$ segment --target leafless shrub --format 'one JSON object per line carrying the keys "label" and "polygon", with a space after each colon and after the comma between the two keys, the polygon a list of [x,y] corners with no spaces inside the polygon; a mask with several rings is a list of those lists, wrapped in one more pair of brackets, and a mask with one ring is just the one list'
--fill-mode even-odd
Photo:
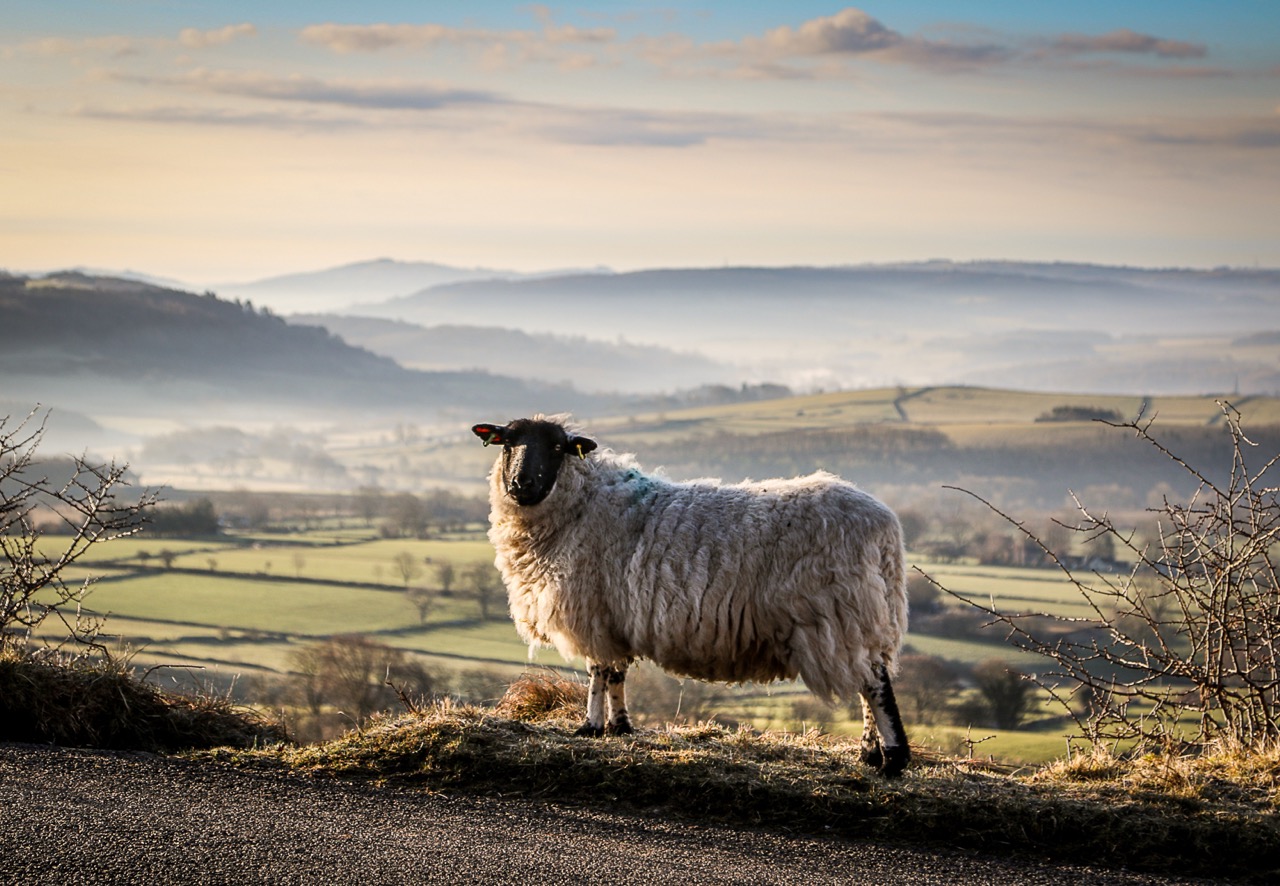
{"label": "leafless shrub", "polygon": [[[35,454],[42,440],[47,416],[34,410],[11,428],[8,416],[0,417],[0,648],[12,644],[26,645],[47,621],[60,622],[64,630],[42,633],[41,639],[53,647],[82,646],[107,652],[97,640],[102,620],[87,615],[81,607],[93,580],[70,581],[67,576],[73,564],[97,543],[134,535],[142,528],[147,510],[157,502],[154,492],[144,492],[135,500],[127,501],[118,495],[126,483],[127,464],[97,464],[82,456],[72,458],[66,467],[58,466],[65,478],[56,480],[38,473],[53,466],[38,464]],[[49,533],[37,523],[37,514],[54,525]]]}
{"label": "leafless shrub", "polygon": [[376,711],[394,707],[398,699],[407,707],[413,707],[410,697],[426,698],[432,696],[435,679],[425,667],[404,652],[360,634],[345,634],[310,644],[291,652],[290,657],[301,699],[313,715],[318,715],[328,707],[337,708],[348,721],[356,725],[363,723]]}
{"label": "leafless shrub", "polygon": [[1202,748],[1215,741],[1242,748],[1264,748],[1280,739],[1280,595],[1276,564],[1280,551],[1280,502],[1267,476],[1280,454],[1260,453],[1242,429],[1239,411],[1221,402],[1224,433],[1229,434],[1231,462],[1216,472],[1191,466],[1150,433],[1154,419],[1102,423],[1129,431],[1191,475],[1197,490],[1184,501],[1164,500],[1149,510],[1154,526],[1148,533],[1117,525],[1107,513],[1097,514],[1076,499],[1077,520],[1059,523],[1084,542],[1111,546],[1124,570],[1077,561],[1052,549],[1041,537],[976,494],[963,489],[1028,537],[1064,575],[1088,605],[1090,616],[1074,618],[1049,613],[1015,612],[947,590],[1007,630],[1012,644],[1043,655],[1051,665],[1045,673],[1030,677],[1066,707],[1086,739],[1095,744],[1122,742],[1144,747],[1190,745]]}

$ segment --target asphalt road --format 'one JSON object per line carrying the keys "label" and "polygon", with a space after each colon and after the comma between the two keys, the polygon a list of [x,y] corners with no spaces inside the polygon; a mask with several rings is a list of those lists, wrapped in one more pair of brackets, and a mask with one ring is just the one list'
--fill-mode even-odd
{"label": "asphalt road", "polygon": [[242,770],[151,755],[0,744],[0,882],[31,884],[361,884],[730,884],[1043,884],[1153,884],[1188,882],[1079,867],[1048,866],[1015,860],[695,824],[522,800],[482,798]]}

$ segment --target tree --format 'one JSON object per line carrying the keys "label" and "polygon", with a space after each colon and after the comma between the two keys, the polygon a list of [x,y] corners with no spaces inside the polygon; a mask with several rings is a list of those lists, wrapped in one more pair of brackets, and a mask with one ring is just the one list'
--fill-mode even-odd
{"label": "tree", "polygon": [[211,499],[201,498],[182,505],[158,508],[150,515],[147,535],[188,537],[218,535],[221,531],[220,521]]}
{"label": "tree", "polygon": [[1034,684],[1028,680],[1024,673],[998,658],[988,658],[973,667],[974,680],[991,716],[992,725],[1000,729],[1017,729],[1029,710],[1032,698],[1031,691]]}
{"label": "tree", "polygon": [[406,594],[410,602],[417,609],[421,625],[425,625],[427,618],[437,599],[437,590],[433,588],[421,587],[410,587],[406,589]]}
{"label": "tree", "polygon": [[366,526],[371,526],[374,519],[382,514],[384,505],[383,491],[378,486],[361,486],[354,495],[354,505],[356,514],[364,520]]}
{"label": "tree", "polygon": [[915,654],[902,655],[900,674],[894,685],[897,696],[902,700],[904,707],[909,705],[914,712],[914,719],[921,723],[937,723],[956,690],[957,676],[953,668],[944,660],[935,656]]}
{"label": "tree", "polygon": [[917,510],[911,510],[903,509],[898,512],[899,521],[903,533],[904,545],[910,549],[914,549],[916,545],[923,536],[928,527],[927,519]]}
{"label": "tree", "polygon": [[406,590],[412,581],[422,574],[422,567],[414,555],[406,551],[402,551],[395,555],[393,562],[395,568],[405,585]]}
{"label": "tree", "polygon": [[[35,631],[51,620],[63,625],[55,641],[45,632],[46,641],[58,646],[69,643],[101,648],[96,639],[102,622],[86,616],[81,608],[92,582],[91,578],[71,584],[65,577],[71,566],[96,544],[139,533],[157,499],[155,493],[147,490],[131,501],[121,497],[128,465],[90,462],[85,456],[73,458],[65,476],[55,480],[40,472],[35,456],[44,434],[46,415],[38,417],[36,409],[11,428],[8,415],[0,419],[0,642],[0,646],[30,642]],[[59,532],[57,545],[45,540],[36,515],[45,514]]]}
{"label": "tree", "polygon": [[447,560],[441,560],[435,564],[436,577],[441,591],[444,595],[448,596],[456,577],[456,571],[452,562]]}
{"label": "tree", "polygon": [[912,573],[907,580],[907,593],[910,612],[914,614],[935,613],[941,610],[941,597],[942,593],[932,580],[920,573]]}
{"label": "tree", "polygon": [[467,571],[467,575],[474,597],[479,604],[482,620],[489,620],[492,608],[498,598],[498,594],[502,587],[501,577],[495,568],[489,564],[476,564]]}
{"label": "tree", "polygon": [[403,652],[358,634],[336,636],[307,646],[293,653],[291,657],[306,704],[313,714],[319,714],[325,706],[333,706],[357,722],[361,722],[374,712],[394,706],[398,692],[430,694],[433,684],[430,675],[424,668],[408,660]]}
{"label": "tree", "polygon": [[1280,740],[1280,556],[1280,491],[1267,476],[1280,460],[1280,453],[1256,446],[1243,431],[1238,410],[1223,401],[1224,462],[1197,467],[1176,454],[1152,432],[1153,419],[1102,423],[1125,431],[1179,467],[1196,483],[1195,491],[1182,501],[1165,497],[1151,512],[1150,526],[1126,526],[1076,500],[1078,520],[1057,523],[1070,529],[1086,547],[1105,536],[1131,565],[1124,573],[1072,569],[1056,548],[980,497],[972,495],[1028,537],[1063,574],[1088,606],[1092,618],[1070,618],[1000,610],[996,605],[954,593],[1006,629],[1013,644],[1046,657],[1052,667],[1035,681],[1059,701],[1081,729],[1081,736],[1096,746],[1128,741],[1138,751],[1172,745],[1206,749],[1219,742],[1245,749],[1266,749]]}
{"label": "tree", "polygon": [[384,530],[387,534],[402,537],[420,537],[425,533],[427,525],[426,509],[423,503],[418,497],[406,492],[394,494],[386,500],[384,508],[386,519],[384,523]]}

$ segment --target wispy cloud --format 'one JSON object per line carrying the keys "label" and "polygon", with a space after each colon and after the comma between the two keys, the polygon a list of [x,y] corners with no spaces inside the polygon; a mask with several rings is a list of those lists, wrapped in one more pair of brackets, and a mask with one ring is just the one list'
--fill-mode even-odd
{"label": "wispy cloud", "polygon": [[182,29],[175,38],[137,37],[122,35],[106,35],[84,38],[49,37],[28,41],[6,49],[6,54],[28,55],[50,57],[101,56],[116,58],[138,55],[147,50],[181,47],[192,50],[221,46],[240,38],[255,36],[258,28],[250,23],[243,23],[215,29],[203,30],[192,28]]}
{"label": "wispy cloud", "polygon": [[252,23],[242,23],[211,30],[201,30],[193,28],[184,29],[179,33],[178,42],[188,48],[196,49],[227,44],[239,38],[255,36],[258,30]]}
{"label": "wispy cloud", "polygon": [[741,45],[747,50],[773,56],[806,56],[826,54],[860,54],[899,47],[906,39],[863,11],[853,8],[847,8],[834,15],[810,20],[796,28],[781,26],[765,33],[764,37],[747,37]]}
{"label": "wispy cloud", "polygon": [[1207,57],[1208,51],[1204,44],[1160,38],[1152,35],[1139,33],[1128,29],[1118,29],[1100,35],[1064,34],[1052,40],[1051,48],[1063,54],[1131,54],[1150,55],[1170,59],[1197,59]]}
{"label": "wispy cloud", "polygon": [[812,19],[795,26],[785,25],[737,40],[699,44],[682,38],[662,38],[643,41],[638,52],[649,61],[671,69],[692,63],[728,63],[737,66],[730,72],[736,76],[793,79],[849,74],[850,65],[862,61],[944,70],[982,67],[1010,60],[1016,54],[1013,49],[991,42],[964,42],[942,41],[904,35],[858,8],[849,7],[831,15]]}
{"label": "wispy cloud", "polygon": [[299,35],[304,42],[325,47],[337,53],[374,52],[394,48],[422,48],[444,43],[455,43],[478,39],[482,32],[471,32],[434,24],[413,25],[380,23],[365,25],[355,25],[327,23],[304,27]]}
{"label": "wispy cloud", "polygon": [[591,68],[602,61],[595,52],[609,49],[616,41],[616,32],[609,28],[584,28],[556,23],[545,7],[533,7],[532,11],[542,24],[539,28],[501,30],[451,27],[437,24],[399,24],[379,23],[358,25],[329,23],[306,26],[298,35],[304,43],[321,46],[339,54],[372,53],[389,50],[429,50],[445,47],[464,48],[477,53],[487,67],[509,67],[531,63],[547,63],[570,69]]}
{"label": "wispy cloud", "polygon": [[73,116],[82,118],[118,122],[138,122],[171,125],[224,127],[234,129],[291,129],[324,130],[353,129],[364,125],[365,121],[355,115],[344,117],[298,113],[283,113],[277,109],[254,112],[234,109],[171,105],[142,107],[136,106],[112,108],[87,105],[74,109]]}
{"label": "wispy cloud", "polygon": [[59,37],[44,38],[28,41],[6,49],[6,54],[49,57],[70,57],[86,55],[105,56],[119,58],[137,54],[152,42],[121,35],[108,35],[96,37],[76,39]]}
{"label": "wispy cloud", "polygon": [[213,70],[201,68],[180,75],[164,77],[113,74],[112,79],[152,86],[169,86],[209,94],[311,104],[332,105],[354,108],[385,110],[431,110],[460,105],[513,105],[514,101],[494,92],[421,83],[408,83],[400,81],[357,81],[296,76],[278,76],[266,73]]}
{"label": "wispy cloud", "polygon": [[[960,71],[981,71],[1003,65],[1033,67],[1067,58],[1144,56],[1159,62],[1181,62],[1208,57],[1205,44],[1164,38],[1123,28],[1100,34],[1063,34],[1032,39],[1004,37],[975,29],[952,29],[953,39],[939,39],[901,33],[861,9],[848,7],[832,15],[815,18],[794,26],[784,25],[736,40],[700,44],[680,35],[639,39],[632,44],[637,55],[675,74],[724,74],[723,64],[734,66],[727,72],[738,77],[789,79],[849,76],[869,63],[904,66],[949,73]],[[1169,67],[1182,76],[1222,76],[1222,69]],[[1116,74],[1145,74],[1166,68],[1114,68]]]}

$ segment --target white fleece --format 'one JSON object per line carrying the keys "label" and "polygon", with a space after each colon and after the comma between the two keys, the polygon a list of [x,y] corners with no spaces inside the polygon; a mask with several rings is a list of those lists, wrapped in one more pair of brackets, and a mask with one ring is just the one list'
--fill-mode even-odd
{"label": "white fleece", "polygon": [[580,656],[600,663],[645,658],[671,672],[706,680],[735,682],[801,678],[822,699],[852,701],[865,687],[877,685],[871,665],[882,662],[892,674],[907,625],[904,555],[899,521],[887,505],[825,471],[800,478],[725,485],[709,480],[674,483],[642,473],[631,456],[601,450],[584,459],[565,458],[553,492],[538,506],[521,507],[505,495],[497,467],[491,474],[491,538],[509,594],[511,612],[520,635],[531,644],[554,645],[568,660]]}

